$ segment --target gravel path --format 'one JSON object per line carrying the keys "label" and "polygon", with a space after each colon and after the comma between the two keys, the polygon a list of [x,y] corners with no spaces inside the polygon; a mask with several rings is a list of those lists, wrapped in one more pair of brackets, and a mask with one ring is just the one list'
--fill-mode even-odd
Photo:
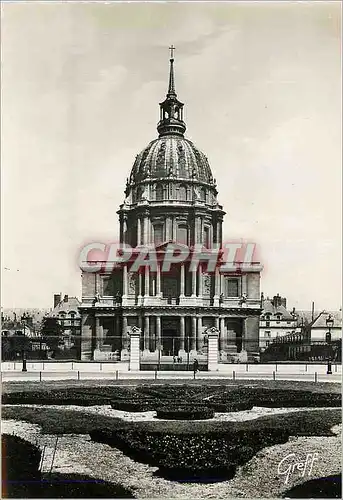
{"label": "gravel path", "polygon": [[[49,405],[48,408],[55,409],[59,409],[65,411],[76,411],[91,414],[97,414],[102,416],[119,418],[128,421],[156,421],[156,411],[134,412],[123,411],[112,409],[110,405],[94,406],[58,405]],[[229,421],[236,422],[256,419],[262,417],[272,415],[289,413],[289,412],[314,411],[319,409],[326,410],[335,410],[338,408],[310,408],[306,407],[300,408],[278,408],[254,407],[250,410],[247,410],[235,412],[215,413],[214,418],[208,420],[217,421]],[[39,408],[46,408],[46,405],[30,404],[21,404],[20,407]],[[1,405],[4,407],[18,406],[16,405]],[[158,419],[158,421],[171,421],[168,419]]]}
{"label": "gravel path", "polygon": [[[291,437],[288,443],[273,446],[262,450],[244,466],[238,469],[234,479],[212,484],[197,484],[172,482],[153,475],[157,468],[136,462],[126,456],[120,451],[105,444],[92,442],[88,435],[65,435],[59,436],[53,471],[58,472],[81,473],[108,481],[118,483],[131,490],[137,498],[184,499],[195,498],[200,499],[226,499],[230,497],[240,497],[249,498],[258,497],[271,498],[280,497],[281,492],[310,479],[340,472],[341,441],[340,437],[342,425],[333,427],[337,436],[327,437]],[[43,471],[50,471],[53,449],[56,442],[56,435],[42,435],[39,426],[16,420],[2,420],[2,433],[13,433],[41,447],[46,446],[43,464]],[[290,476],[288,484],[285,485],[285,477],[278,475],[278,463],[293,452],[297,460],[305,460],[307,453],[318,453],[318,460],[314,463],[311,476],[301,477],[301,472],[296,471]]]}

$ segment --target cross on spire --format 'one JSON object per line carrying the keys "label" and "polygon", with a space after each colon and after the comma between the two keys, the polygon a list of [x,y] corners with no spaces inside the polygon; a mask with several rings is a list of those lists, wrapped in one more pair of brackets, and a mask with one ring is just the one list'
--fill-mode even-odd
{"label": "cross on spire", "polygon": [[172,44],[169,48],[170,52],[170,58],[173,59],[174,59],[174,52],[175,48]]}

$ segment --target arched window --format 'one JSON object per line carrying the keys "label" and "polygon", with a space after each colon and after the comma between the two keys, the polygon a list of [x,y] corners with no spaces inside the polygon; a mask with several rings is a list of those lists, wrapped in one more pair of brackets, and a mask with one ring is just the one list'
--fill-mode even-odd
{"label": "arched window", "polygon": [[186,201],[187,197],[187,191],[185,186],[183,185],[182,184],[179,188],[179,200],[184,201]]}
{"label": "arched window", "polygon": [[177,243],[183,244],[186,245],[188,244],[188,228],[187,226],[183,224],[184,225],[179,225],[177,231]]}
{"label": "arched window", "polygon": [[156,201],[162,201],[163,199],[163,186],[160,184],[159,183],[156,187]]}
{"label": "arched window", "polygon": [[154,227],[154,241],[155,245],[159,245],[159,244],[163,243],[163,224],[155,224]]}

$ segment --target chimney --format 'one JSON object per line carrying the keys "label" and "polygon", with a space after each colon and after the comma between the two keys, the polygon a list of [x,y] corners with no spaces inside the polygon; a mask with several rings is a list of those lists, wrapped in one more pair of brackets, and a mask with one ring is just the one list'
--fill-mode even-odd
{"label": "chimney", "polygon": [[54,309],[61,301],[61,297],[63,296],[60,294],[54,294]]}
{"label": "chimney", "polygon": [[64,298],[64,302],[68,302],[68,295],[65,295]]}
{"label": "chimney", "polygon": [[286,303],[287,305],[287,299],[285,297],[281,297],[283,298],[280,298],[281,305],[282,305],[286,308],[287,308]]}
{"label": "chimney", "polygon": [[316,303],[312,302],[312,313],[311,318],[312,316],[312,321],[314,321],[315,309],[315,304]]}

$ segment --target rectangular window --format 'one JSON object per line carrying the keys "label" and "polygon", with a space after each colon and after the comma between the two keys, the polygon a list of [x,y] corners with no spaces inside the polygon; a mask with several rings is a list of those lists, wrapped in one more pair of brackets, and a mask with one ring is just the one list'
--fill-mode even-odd
{"label": "rectangular window", "polygon": [[188,230],[186,226],[179,226],[177,230],[177,243],[178,243],[186,245],[188,244]]}
{"label": "rectangular window", "polygon": [[209,229],[210,228],[206,227],[204,229],[204,244],[205,248],[210,248],[209,230]]}
{"label": "rectangular window", "polygon": [[227,279],[226,284],[226,296],[229,297],[238,297],[239,295],[239,280],[237,279]]}
{"label": "rectangular window", "polygon": [[111,276],[106,276],[108,277],[103,277],[103,296],[113,296],[114,294],[114,284],[113,277]]}
{"label": "rectangular window", "polygon": [[159,244],[163,243],[163,225],[161,224],[157,224],[159,225],[154,225],[154,241],[155,245],[159,245]]}

